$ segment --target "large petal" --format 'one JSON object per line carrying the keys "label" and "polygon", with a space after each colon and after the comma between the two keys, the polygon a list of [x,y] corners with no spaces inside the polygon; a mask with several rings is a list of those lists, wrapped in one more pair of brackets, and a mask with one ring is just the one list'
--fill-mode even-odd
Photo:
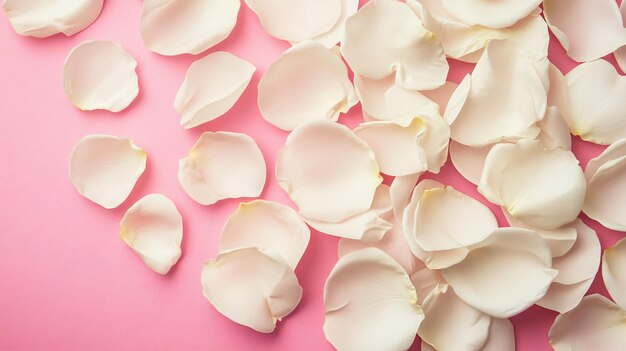
{"label": "large petal", "polygon": [[296,212],[288,206],[275,202],[263,200],[256,200],[246,203],[240,203],[238,207],[228,218],[222,230],[219,246],[219,253],[243,247],[255,247],[280,254],[291,267],[295,269],[308,245],[310,238],[310,231],[308,227]]}
{"label": "large petal", "polygon": [[408,5],[402,2],[391,0],[372,0],[367,3],[354,15],[349,18],[346,23],[345,35],[341,44],[341,51],[346,60],[355,73],[373,79],[381,79],[395,72],[396,83],[403,88],[415,90],[437,88],[445,83],[449,67],[440,43],[434,35],[423,27],[421,21]]}
{"label": "large petal", "polygon": [[531,12],[535,11],[542,1],[540,0],[499,0],[495,1],[489,0],[441,0],[444,8],[453,16],[465,23],[471,25],[479,25],[492,28],[501,28],[510,27],[522,19],[528,16]]}
{"label": "large petal", "polygon": [[478,310],[497,318],[507,318],[515,315],[523,311],[543,297],[558,272],[551,268],[551,256],[549,248],[543,239],[533,231],[519,228],[501,228],[494,231],[488,239],[473,247],[466,258],[459,263],[443,270],[444,277],[461,299]]}
{"label": "large petal", "polygon": [[273,63],[269,67],[258,86],[258,103],[259,109],[264,119],[273,125],[284,130],[291,130],[305,123],[318,120],[337,120],[340,113],[345,113],[358,102],[355,91],[348,77],[348,70],[335,49],[328,49],[317,42],[303,42],[287,50]]}
{"label": "large petal", "polygon": [[599,60],[579,65],[566,75],[569,92],[569,108],[561,112],[570,128],[572,134],[580,136],[584,140],[605,145],[611,144],[620,139],[626,137],[626,93],[626,77],[620,75],[610,63],[604,60]]}
{"label": "large petal", "polygon": [[227,52],[215,52],[193,63],[187,72],[185,79],[176,96],[174,106],[177,112],[182,115],[181,123],[186,129],[191,128],[212,120],[224,114],[234,105],[248,85],[256,68],[250,63]]}
{"label": "large petal", "polygon": [[240,6],[240,0],[145,0],[141,17],[141,35],[145,46],[150,50],[163,55],[198,54],[217,44],[227,38],[235,26]]}
{"label": "large petal", "polygon": [[217,257],[206,262],[202,269],[201,281],[205,298],[223,315],[235,322],[249,327],[259,332],[270,333],[275,329],[276,322],[288,315],[297,307],[302,295],[302,289],[293,270],[289,265],[279,254],[255,248],[242,248],[220,253]]}
{"label": "large petal", "polygon": [[570,151],[559,149],[548,150],[544,148],[540,141],[522,140],[515,144],[499,144],[493,147],[487,157],[478,189],[489,201],[505,207],[509,214],[525,222],[529,225],[545,229],[555,229],[573,221],[579,215],[585,197],[586,185],[585,178],[576,158]]}
{"label": "large petal", "polygon": [[605,250],[602,259],[602,274],[605,285],[609,293],[615,302],[624,309],[626,310],[626,239],[622,239],[613,246]]}
{"label": "large petal", "polygon": [[616,351],[623,350],[626,343],[626,312],[601,295],[595,294],[584,298],[580,305],[569,312],[559,315],[556,319],[549,332],[550,342],[555,351],[590,350],[597,350]]}
{"label": "large petal", "polygon": [[254,140],[250,137],[244,134],[229,132],[205,132],[200,137],[190,151],[187,157],[180,160],[179,165],[178,177],[181,185],[188,195],[197,202],[204,205],[210,205],[222,199],[259,196],[264,187],[266,178],[266,166],[262,154]]}
{"label": "large petal", "polygon": [[284,149],[279,152],[276,164],[276,178],[279,184],[299,207],[299,214],[310,219],[337,223],[349,217],[370,209],[377,186],[382,182],[374,154],[370,147],[345,126],[329,121],[315,121],[297,128],[288,136]]}
{"label": "large petal", "polygon": [[597,0],[592,3],[586,0],[544,0],[543,5],[545,18],[556,37],[567,51],[568,55],[578,62],[590,61],[600,58],[614,51],[626,43],[626,34],[617,4],[614,0]]}
{"label": "large petal", "polygon": [[514,217],[507,212],[504,208],[503,213],[507,221],[511,227],[517,227],[531,230],[537,232],[546,242],[550,248],[551,252],[553,258],[565,255],[574,245],[577,239],[578,233],[576,228],[570,224],[565,225],[556,229],[548,230],[532,226],[519,219]]}
{"label": "large petal", "polygon": [[104,0],[60,0],[52,1],[30,0],[5,0],[2,7],[15,32],[21,35],[43,38],[59,33],[69,36],[76,34],[91,25],[98,18],[103,6]]}
{"label": "large petal", "polygon": [[109,41],[85,41],[72,49],[65,61],[63,73],[63,84],[65,93],[74,105],[82,110],[88,110],[104,109],[114,112],[118,112],[124,109],[135,99],[139,92],[138,77],[135,71],[137,64],[134,58],[123,49],[119,44]]}
{"label": "large petal", "polygon": [[139,255],[142,259],[151,269],[160,274],[167,274],[171,267],[176,264],[180,257],[182,252],[180,247],[183,235],[183,225],[182,218],[175,205],[170,199],[160,194],[150,194],[139,200],[128,209],[120,223],[120,238]]}
{"label": "large petal", "polygon": [[331,272],[327,280],[324,291],[324,302],[326,308],[324,330],[327,339],[339,350],[361,350],[382,351],[407,350],[412,344],[424,315],[421,308],[417,303],[416,291],[404,269],[388,255],[376,248],[367,248],[343,256]]}
{"label": "large petal", "polygon": [[75,146],[70,157],[69,176],[72,183],[81,195],[105,208],[110,209],[119,206],[129,195],[138,179],[145,170],[147,155],[144,150],[135,145],[130,139],[107,135],[89,135],[80,140]]}

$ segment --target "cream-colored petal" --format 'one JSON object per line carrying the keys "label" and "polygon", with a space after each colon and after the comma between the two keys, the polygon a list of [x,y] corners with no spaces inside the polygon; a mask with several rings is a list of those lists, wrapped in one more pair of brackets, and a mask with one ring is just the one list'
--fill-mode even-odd
{"label": "cream-colored petal", "polygon": [[543,239],[533,231],[519,228],[501,228],[494,231],[490,237],[479,244],[472,247],[466,258],[459,263],[443,270],[444,277],[461,299],[478,310],[497,318],[507,318],[515,315],[523,311],[543,297],[558,272],[551,268],[551,256],[549,248]]}
{"label": "cream-colored petal", "polygon": [[[622,71],[626,71],[626,45],[625,45],[615,51],[614,55],[618,64],[622,70]],[[621,15],[624,26],[626,27],[626,2],[622,1],[620,8]]]}
{"label": "cream-colored petal", "polygon": [[418,304],[423,305],[425,300],[430,296],[433,291],[444,285],[447,286],[445,280],[442,275],[440,270],[430,269],[422,262],[418,260],[415,260],[413,271],[410,272],[410,278],[416,290],[418,298]]}
{"label": "cream-colored petal", "polygon": [[249,8],[256,13],[265,31],[272,36],[276,38],[293,42],[298,42],[313,38],[317,36],[331,31],[336,23],[340,20],[343,10],[343,5],[341,0],[319,0],[314,2],[305,0],[244,0]]}
{"label": "cream-colored petal", "polygon": [[424,318],[422,308],[418,305],[416,292],[405,270],[388,255],[376,248],[366,248],[343,256],[331,272],[326,282],[324,293],[325,314],[324,331],[327,339],[335,348],[346,351],[355,350],[388,351],[407,350],[413,342],[420,324]]}
{"label": "cream-colored petal", "polygon": [[614,51],[626,43],[626,33],[617,3],[613,0],[597,0],[593,2],[593,7],[587,0],[545,0],[543,3],[544,15],[553,33],[567,51],[570,57],[579,62],[590,61],[600,58]]}
{"label": "cream-colored petal", "polygon": [[516,141],[520,139],[534,139],[540,131],[536,124],[544,116],[547,104],[547,92],[549,84],[547,56],[530,53],[518,47],[513,43],[504,40],[491,42],[478,62],[471,76],[463,81],[452,96],[446,114],[446,120],[450,123],[452,139],[467,146],[483,146],[503,141]]}
{"label": "cream-colored petal", "polygon": [[570,311],[557,317],[549,332],[550,342],[555,351],[594,350],[618,351],[623,349],[626,344],[626,312],[606,298],[598,294],[585,297],[577,307]]}
{"label": "cream-colored petal", "polygon": [[588,182],[597,174],[600,168],[607,164],[613,164],[621,162],[620,159],[626,156],[626,139],[620,139],[608,146],[601,154],[594,158],[588,161],[584,172],[586,178]]}
{"label": "cream-colored petal", "polygon": [[512,216],[503,207],[502,211],[507,221],[511,227],[518,227],[531,230],[537,232],[546,242],[550,248],[551,252],[553,258],[565,255],[575,244],[578,234],[577,230],[571,223],[555,229],[547,230],[529,225],[523,221]]}
{"label": "cream-colored petal", "polygon": [[450,143],[450,159],[455,167],[463,177],[474,184],[478,184],[482,175],[485,161],[487,156],[493,145],[489,145],[477,147],[467,146],[452,140]]}
{"label": "cream-colored petal", "polygon": [[160,194],[150,194],[139,200],[128,209],[120,223],[120,238],[139,255],[146,265],[159,274],[167,274],[172,266],[176,264],[180,257],[182,252],[180,247],[183,235],[183,225],[182,218],[175,205],[170,199]]}
{"label": "cream-colored petal", "polygon": [[178,113],[182,115],[181,124],[187,129],[191,128],[212,120],[222,115],[232,108],[248,85],[256,68],[250,63],[230,53],[221,51],[210,54],[191,64],[184,81],[175,98],[174,107]]}
{"label": "cream-colored petal", "polygon": [[571,137],[568,125],[567,124],[556,106],[548,106],[543,119],[537,124],[541,130],[537,138],[537,139],[541,141],[545,148],[549,149],[560,148],[566,150],[571,150]]}
{"label": "cream-colored petal", "polygon": [[483,346],[482,351],[515,351],[515,337],[513,325],[508,319],[502,319],[492,318],[492,322],[490,328],[488,342]]}
{"label": "cream-colored petal", "polygon": [[392,220],[392,206],[389,189],[389,186],[385,184],[380,184],[376,190],[370,209],[350,217],[338,223],[328,222],[311,219],[304,217],[303,218],[311,227],[323,233],[349,239],[360,240],[364,242],[375,242],[381,240],[387,231],[391,230],[392,224],[389,220]]}
{"label": "cream-colored petal", "polygon": [[610,63],[604,60],[598,60],[579,65],[566,75],[569,94],[569,108],[565,111],[561,111],[572,133],[579,136],[583,139],[598,144],[607,145],[626,137],[626,94],[626,77],[620,75]]}
{"label": "cream-colored petal", "polygon": [[345,113],[358,102],[356,94],[348,76],[347,68],[336,51],[315,42],[303,42],[285,51],[275,62],[271,64],[259,83],[258,92],[258,102],[259,110],[266,121],[283,130],[290,130],[309,122],[319,120],[331,120],[336,121],[341,113]]}
{"label": "cream-colored petal", "polygon": [[575,284],[593,278],[596,274],[600,265],[601,248],[600,243],[595,231],[583,223],[581,219],[575,219],[573,226],[577,232],[577,239],[571,249],[564,255],[553,259],[552,267],[560,272],[554,281],[561,284]]}
{"label": "cream-colored petal", "polygon": [[42,38],[51,36],[58,33],[62,33],[67,36],[71,36],[83,30],[93,23],[98,18],[103,6],[104,0],[58,0],[52,1],[30,0],[4,0],[2,7],[15,32],[21,35]]}
{"label": "cream-colored petal", "polygon": [[425,318],[421,325],[418,333],[423,342],[430,344],[438,351],[452,351],[456,350],[473,351],[480,351],[487,342],[492,318],[467,304],[457,297],[453,290],[444,285],[432,291],[423,304]]}
{"label": "cream-colored petal", "polygon": [[487,156],[484,169],[478,189],[488,200],[504,207],[508,213],[532,226],[547,229],[555,229],[573,221],[579,214],[585,197],[586,185],[585,178],[576,158],[570,151],[560,149],[546,150],[540,141],[522,140],[515,144],[499,144],[493,147]]}
{"label": "cream-colored petal", "polygon": [[341,0],[342,11],[341,15],[329,31],[325,32],[310,39],[320,43],[329,48],[334,46],[339,43],[344,35],[345,31],[345,24],[347,19],[351,16],[355,14],[358,8],[359,0]]}
{"label": "cream-colored petal", "polygon": [[544,297],[535,304],[540,306],[560,313],[565,313],[575,308],[582,300],[589,289],[593,281],[593,277],[578,283],[565,285],[553,282]]}
{"label": "cream-colored petal", "polygon": [[235,25],[240,7],[240,0],[145,0],[141,17],[141,34],[145,48],[160,54],[168,56],[183,54],[198,54],[221,42],[229,36]]}
{"label": "cream-colored petal", "polygon": [[228,218],[222,230],[219,245],[219,253],[245,247],[256,247],[263,250],[280,254],[294,271],[308,245],[310,238],[310,231],[308,227],[296,212],[288,206],[275,202],[263,200],[255,200],[247,203],[240,203],[238,207]]}
{"label": "cream-colored petal", "polygon": [[400,177],[395,177],[390,187],[390,194],[393,210],[394,217],[397,222],[402,223],[403,214],[410,201],[411,195],[421,174],[421,173],[414,174]]}
{"label": "cream-colored petal", "polygon": [[180,184],[190,197],[202,205],[210,205],[222,199],[246,197],[255,197],[260,195],[264,187],[266,179],[266,166],[261,152],[254,139],[244,134],[229,132],[205,132],[200,137],[189,152],[188,156],[180,160],[178,175]]}
{"label": "cream-colored petal", "polygon": [[414,90],[437,88],[445,83],[449,67],[440,43],[434,34],[423,27],[420,19],[405,3],[393,0],[372,0],[359,9],[356,14],[350,17],[346,22],[345,35],[341,44],[341,53],[355,73],[373,79],[381,79],[395,72],[395,80],[398,85],[404,88]]}
{"label": "cream-colored petal", "polygon": [[370,209],[377,186],[382,182],[373,151],[368,145],[345,126],[329,121],[315,121],[299,127],[292,131],[288,137],[285,146],[279,153],[276,163],[276,178],[282,189],[286,191],[299,208],[299,213],[309,219],[338,223],[352,216]]}
{"label": "cream-colored petal", "polygon": [[103,207],[109,209],[119,206],[129,195],[138,179],[145,170],[147,154],[129,139],[106,135],[88,135],[79,141],[75,146],[70,157],[69,176],[72,183],[81,195]]}
{"label": "cream-colored petal", "polygon": [[485,0],[441,0],[444,8],[453,16],[457,18],[464,23],[471,25],[479,25],[492,28],[503,28],[511,26],[535,11],[542,1],[540,0],[499,0],[495,1]]}
{"label": "cream-colored petal", "polygon": [[602,258],[602,276],[606,287],[613,300],[621,307],[626,310],[626,239],[622,239],[611,247],[606,249]]}
{"label": "cream-colored petal", "polygon": [[289,264],[279,254],[255,248],[241,248],[220,253],[215,259],[211,259],[203,265],[201,279],[204,296],[220,313],[235,322],[249,327],[261,333],[271,333],[275,328],[276,322],[288,315],[297,307],[302,295],[302,288],[299,284],[297,278]]}
{"label": "cream-colored petal", "polygon": [[446,81],[444,85],[443,85],[438,88],[430,90],[422,90],[421,93],[424,96],[437,104],[439,108],[439,115],[443,116],[447,107],[449,101],[452,95],[458,86],[458,84],[450,81]]}
{"label": "cream-colored petal", "polygon": [[124,109],[135,99],[139,92],[138,77],[135,71],[137,64],[134,58],[123,49],[119,44],[109,41],[85,41],[72,49],[65,61],[63,73],[63,84],[65,93],[75,106],[82,110],[91,110],[104,109],[113,112],[118,112]]}

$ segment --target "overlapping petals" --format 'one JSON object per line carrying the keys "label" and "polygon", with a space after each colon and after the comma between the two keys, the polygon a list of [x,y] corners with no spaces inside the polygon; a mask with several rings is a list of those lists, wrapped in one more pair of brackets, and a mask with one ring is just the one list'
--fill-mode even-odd
{"label": "overlapping petals", "polygon": [[622,239],[611,247],[605,250],[602,259],[602,275],[606,288],[613,299],[622,309],[626,310],[626,239]]}
{"label": "overlapping petals", "polygon": [[473,25],[479,25],[491,28],[502,28],[511,26],[535,11],[542,1],[540,0],[499,0],[495,1],[485,0],[441,0],[443,6],[450,14],[466,24]]}

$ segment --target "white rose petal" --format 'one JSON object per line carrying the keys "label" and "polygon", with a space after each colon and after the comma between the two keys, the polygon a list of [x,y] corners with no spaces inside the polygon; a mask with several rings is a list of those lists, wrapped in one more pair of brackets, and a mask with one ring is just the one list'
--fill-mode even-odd
{"label": "white rose petal", "polygon": [[492,28],[502,28],[511,26],[527,16],[534,11],[541,4],[542,0],[441,0],[444,8],[453,16],[465,23],[471,25],[479,25]]}
{"label": "white rose petal", "polygon": [[606,249],[602,258],[602,276],[606,287],[613,300],[621,307],[626,310],[626,239],[622,239],[611,247]]}

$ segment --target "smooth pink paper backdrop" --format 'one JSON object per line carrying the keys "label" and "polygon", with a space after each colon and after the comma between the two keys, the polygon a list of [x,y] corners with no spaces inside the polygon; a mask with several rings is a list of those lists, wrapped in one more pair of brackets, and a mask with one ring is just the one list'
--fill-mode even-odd
{"label": "smooth pink paper backdrop", "polygon": [[[227,40],[207,52],[227,50],[251,62],[258,68],[249,87],[231,111],[216,120],[189,131],[179,126],[179,116],[173,108],[173,100],[190,64],[204,55],[167,57],[150,52],[143,47],[139,32],[141,1],[106,0],[102,14],[92,26],[72,37],[56,36],[44,40],[15,35],[5,15],[0,15],[0,225],[0,350],[333,350],[323,335],[323,285],[337,258],[337,238],[314,232],[309,246],[296,272],[304,289],[303,299],[296,311],[281,322],[273,334],[265,335],[234,323],[218,313],[202,296],[200,278],[201,264],[216,254],[220,230],[226,218],[242,200],[226,200],[212,206],[200,206],[184,193],[177,180],[178,160],[184,156],[202,132],[223,130],[247,133],[255,138],[266,158],[269,179],[261,198],[292,204],[273,178],[275,156],[288,134],[265,122],[258,113],[256,85],[269,64],[290,46],[265,34],[256,16],[242,3],[236,29]],[[61,76],[64,59],[72,47],[88,39],[116,40],[137,59],[141,93],[129,109],[117,114],[106,112],[82,112],[73,106],[63,93]],[[67,177],[68,157],[73,146],[83,135],[103,133],[130,137],[148,152],[148,166],[128,200],[117,209],[106,210],[80,196]],[[118,237],[118,223],[129,206],[145,195],[154,192],[165,194],[176,203],[184,219],[183,257],[167,277],[152,272]],[[550,350],[547,333],[557,313],[534,307],[514,318],[518,351]],[[433,177],[483,201],[497,214],[501,224],[506,224],[498,207],[490,204],[476,192],[475,186],[464,180],[449,161],[440,174]],[[550,58],[565,73],[575,66],[555,40],[550,47]],[[583,166],[604,148],[576,140],[573,147]],[[624,235],[606,229],[583,216],[585,222],[597,231],[604,248],[611,245]],[[471,65],[453,62],[449,79],[457,82],[472,69]],[[358,105],[340,120],[353,127],[360,120],[361,110]],[[590,291],[607,295],[599,274]],[[419,339],[412,349],[419,350]]]}

